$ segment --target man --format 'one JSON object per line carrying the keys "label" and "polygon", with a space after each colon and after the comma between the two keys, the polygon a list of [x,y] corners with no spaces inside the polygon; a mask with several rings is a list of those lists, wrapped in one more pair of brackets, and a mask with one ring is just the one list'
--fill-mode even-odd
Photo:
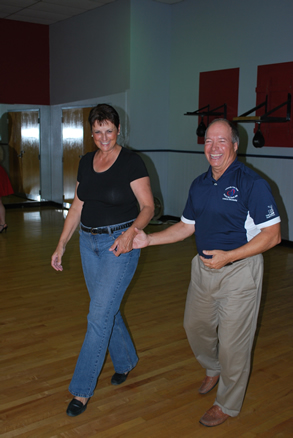
{"label": "man", "polygon": [[184,320],[184,325],[190,345],[198,361],[206,370],[206,375],[199,389],[199,394],[206,394],[218,384],[217,396],[214,405],[200,418],[200,423],[207,427],[216,426],[222,423],[230,416],[237,416],[242,406],[250,371],[251,352],[257,321],[261,294],[263,271],[263,260],[262,253],[280,243],[280,217],[269,186],[265,180],[237,160],[239,137],[237,128],[225,119],[216,119],[208,127],[205,138],[205,154],[210,166],[207,172],[201,175],[193,181],[185,208],[180,222],[160,232],[148,235],[137,229],[137,235],[134,241],[134,248],[177,242],[195,234],[198,254],[193,258],[191,280],[187,296]]}

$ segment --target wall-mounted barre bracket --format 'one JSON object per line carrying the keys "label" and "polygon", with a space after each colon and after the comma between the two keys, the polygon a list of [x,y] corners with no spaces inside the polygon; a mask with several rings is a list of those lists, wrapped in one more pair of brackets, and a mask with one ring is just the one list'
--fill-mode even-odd
{"label": "wall-mounted barre bracket", "polygon": [[[196,116],[202,116],[200,117],[209,116],[223,116],[223,118],[226,118],[227,114],[227,106],[228,105],[224,104],[211,110],[210,109],[210,105],[205,106],[193,112],[188,112],[183,115]],[[217,110],[221,109],[219,108],[223,108],[223,110],[222,112],[218,112]],[[207,107],[207,111],[202,111],[206,109]]]}
{"label": "wall-mounted barre bracket", "polygon": [[[267,104],[268,96],[266,96],[266,100],[262,103],[248,111],[244,113],[238,117],[234,117],[232,121],[243,123],[281,123],[285,122],[290,121],[291,113],[291,95],[292,94],[288,93],[288,97],[286,101],[269,111],[267,113]],[[287,104],[287,113],[286,117],[269,117],[269,115],[276,111]],[[265,107],[265,113],[261,116],[247,116],[263,106]]]}

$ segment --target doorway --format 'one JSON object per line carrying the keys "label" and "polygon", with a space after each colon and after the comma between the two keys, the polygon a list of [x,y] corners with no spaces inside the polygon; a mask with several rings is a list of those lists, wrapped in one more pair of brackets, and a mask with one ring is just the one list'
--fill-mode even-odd
{"label": "doorway", "polygon": [[9,138],[8,142],[9,146],[9,173],[11,182],[15,195],[24,198],[31,200],[40,201],[40,147],[39,110],[28,110],[26,111],[8,112],[8,116]]}
{"label": "doorway", "polygon": [[89,152],[94,151],[96,147],[91,137],[91,133],[90,126],[88,122],[88,118],[91,108],[90,106],[85,108],[68,108],[62,110],[62,131],[63,153],[63,204],[71,204],[74,197],[77,178],[77,174],[79,162],[82,156]]}

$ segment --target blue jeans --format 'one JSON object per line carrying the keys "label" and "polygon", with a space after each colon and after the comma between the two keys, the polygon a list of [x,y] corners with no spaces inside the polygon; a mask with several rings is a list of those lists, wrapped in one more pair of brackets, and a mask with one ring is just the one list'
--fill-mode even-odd
{"label": "blue jeans", "polygon": [[135,250],[117,257],[108,250],[115,240],[124,230],[115,231],[111,234],[100,234],[94,235],[80,230],[80,251],[84,275],[90,298],[90,306],[87,318],[88,322],[87,331],[80,353],[69,389],[74,396],[84,397],[88,398],[92,396],[105,359],[106,352],[108,348],[116,372],[121,374],[129,371],[135,367],[138,361],[136,351],[119,310],[124,294],[134,275],[138,262],[140,250]]}

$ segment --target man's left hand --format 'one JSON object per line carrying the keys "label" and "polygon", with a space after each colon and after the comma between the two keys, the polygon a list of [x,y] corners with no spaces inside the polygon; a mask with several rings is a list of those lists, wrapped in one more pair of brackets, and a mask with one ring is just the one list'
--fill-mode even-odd
{"label": "man's left hand", "polygon": [[208,256],[212,256],[212,258],[207,258],[200,256],[201,260],[203,261],[204,265],[212,269],[219,269],[231,262],[229,258],[229,252],[220,250],[214,250],[210,251],[204,250],[203,253]]}

